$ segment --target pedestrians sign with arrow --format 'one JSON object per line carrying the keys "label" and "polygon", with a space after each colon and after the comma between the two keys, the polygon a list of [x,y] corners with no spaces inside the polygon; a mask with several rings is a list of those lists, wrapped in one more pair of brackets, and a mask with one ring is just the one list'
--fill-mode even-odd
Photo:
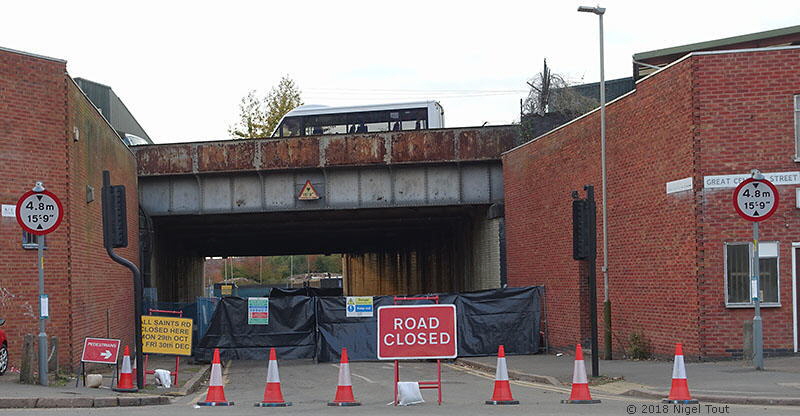
{"label": "pedestrians sign with arrow", "polygon": [[87,362],[107,364],[113,365],[117,363],[118,354],[120,346],[120,339],[85,338],[84,347],[81,360],[83,362]]}

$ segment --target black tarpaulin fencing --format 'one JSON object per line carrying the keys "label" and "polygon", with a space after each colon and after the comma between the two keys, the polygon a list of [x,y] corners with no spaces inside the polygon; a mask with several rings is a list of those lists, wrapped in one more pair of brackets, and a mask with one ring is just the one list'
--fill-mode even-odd
{"label": "black tarpaulin fencing", "polygon": [[[540,341],[539,335],[541,287],[495,289],[457,294],[438,294],[440,304],[455,304],[458,333],[458,356],[483,356],[497,354],[498,345],[504,345],[507,354],[530,354],[538,352]],[[337,361],[342,347],[347,347],[350,361],[377,360],[377,309],[381,306],[394,305],[394,296],[375,296],[374,301],[375,314],[370,318],[346,318],[345,298],[319,298],[317,304],[318,347],[317,358],[320,362]],[[405,300],[397,302],[404,305],[433,304],[431,300]]]}
{"label": "black tarpaulin fencing", "polygon": [[316,332],[314,306],[316,298],[303,296],[269,298],[269,323],[265,325],[248,325],[248,299],[236,297],[225,297],[220,300],[208,329],[195,351],[194,355],[197,360],[211,361],[214,348],[219,348],[222,359],[235,359],[268,360],[269,347],[275,347],[278,355],[285,359],[314,358]]}
{"label": "black tarpaulin fencing", "polygon": [[[209,329],[196,350],[197,359],[209,360],[215,347],[220,348],[223,357],[233,359],[267,359],[268,347],[276,347],[279,356],[286,359],[315,358],[321,362],[337,361],[342,347],[347,347],[349,358],[354,361],[377,360],[377,308],[395,304],[394,296],[373,296],[374,313],[372,317],[346,317],[346,297],[311,297],[298,295],[270,298],[270,312],[269,325],[247,325],[247,299],[227,297],[220,302]],[[507,354],[529,354],[538,352],[542,287],[496,289],[457,294],[438,294],[440,304],[456,304],[459,356],[496,355],[498,345],[504,345]],[[430,300],[402,300],[397,304],[432,304]]]}

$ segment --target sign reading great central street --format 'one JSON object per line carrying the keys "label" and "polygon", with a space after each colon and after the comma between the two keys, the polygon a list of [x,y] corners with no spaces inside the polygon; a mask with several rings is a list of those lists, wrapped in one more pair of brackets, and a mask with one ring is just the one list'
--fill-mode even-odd
{"label": "sign reading great central street", "polygon": [[107,364],[113,365],[117,363],[119,349],[121,340],[116,339],[86,338],[84,344],[81,360],[83,362],[87,362]]}
{"label": "sign reading great central street", "polygon": [[456,312],[455,305],[440,305],[405,305],[385,306],[378,308],[378,340],[377,355],[379,360],[421,359],[432,359],[455,358],[457,354],[457,339]]}
{"label": "sign reading great central street", "polygon": [[28,191],[18,200],[16,207],[16,217],[18,222],[23,229],[28,232],[35,235],[44,235],[56,230],[63,218],[63,208],[61,202],[55,194],[46,190],[40,192]]}
{"label": "sign reading great central street", "polygon": [[180,355],[190,356],[192,347],[192,319],[156,316],[142,316],[142,352],[146,354],[157,354]]}
{"label": "sign reading great central street", "polygon": [[734,191],[733,201],[736,212],[742,217],[747,220],[756,222],[765,220],[771,216],[776,210],[779,202],[779,195],[776,187],[770,182],[764,179],[758,179],[750,178],[740,183]]}

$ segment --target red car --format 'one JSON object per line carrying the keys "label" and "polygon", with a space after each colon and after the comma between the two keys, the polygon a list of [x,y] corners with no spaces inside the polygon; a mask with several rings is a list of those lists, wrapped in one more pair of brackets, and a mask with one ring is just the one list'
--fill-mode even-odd
{"label": "red car", "polygon": [[[3,375],[6,371],[8,367],[8,358],[7,341],[5,332],[0,328],[0,375]],[[0,327],[5,323],[4,319],[0,318]]]}

